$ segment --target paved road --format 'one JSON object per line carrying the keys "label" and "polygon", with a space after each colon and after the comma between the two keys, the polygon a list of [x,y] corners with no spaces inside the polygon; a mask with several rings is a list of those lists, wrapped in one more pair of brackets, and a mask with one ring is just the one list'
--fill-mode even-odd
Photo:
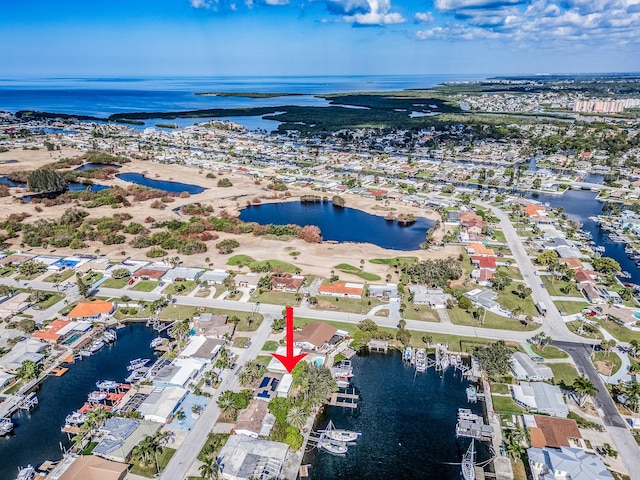
{"label": "paved road", "polygon": [[[200,418],[188,434],[180,448],[176,452],[160,477],[167,480],[180,480],[186,477],[191,466],[195,461],[220,413],[220,409],[217,405],[217,400],[220,394],[227,390],[239,391],[241,388],[236,373],[228,370],[223,373],[223,379]],[[242,350],[236,362],[239,369],[246,362],[257,357],[271,331],[273,316],[265,313],[264,319],[257,331],[253,334],[250,348]]]}
{"label": "paved road", "polygon": [[518,236],[507,214],[496,207],[486,204],[481,204],[484,208],[489,208],[499,220],[501,229],[503,232],[508,245],[512,252],[517,265],[527,285],[532,291],[532,298],[535,303],[542,302],[547,309],[547,313],[543,323],[543,330],[555,340],[583,343],[587,340],[574,334],[568,330],[560,314],[547,290],[542,287],[542,281],[536,274],[536,270],[523,245],[522,241]]}
{"label": "paved road", "polygon": [[631,475],[632,480],[640,480],[640,458],[638,446],[610,396],[603,381],[595,369],[589,357],[592,350],[591,346],[580,343],[554,341],[552,345],[561,348],[570,354],[580,373],[587,376],[591,380],[598,390],[595,396],[594,401],[607,430],[611,437],[624,463]]}

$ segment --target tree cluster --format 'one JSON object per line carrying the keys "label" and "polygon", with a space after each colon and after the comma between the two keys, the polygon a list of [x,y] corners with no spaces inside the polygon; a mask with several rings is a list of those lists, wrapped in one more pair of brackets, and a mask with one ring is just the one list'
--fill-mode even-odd
{"label": "tree cluster", "polygon": [[403,274],[406,274],[411,282],[419,284],[425,284],[434,287],[443,287],[448,285],[450,281],[458,279],[462,274],[462,267],[460,261],[451,258],[447,259],[426,260],[415,264],[406,265],[402,267]]}

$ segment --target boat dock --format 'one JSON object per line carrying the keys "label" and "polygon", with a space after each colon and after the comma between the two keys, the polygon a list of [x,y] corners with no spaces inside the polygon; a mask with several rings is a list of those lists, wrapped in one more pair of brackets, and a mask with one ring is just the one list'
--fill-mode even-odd
{"label": "boat dock", "polygon": [[485,424],[483,418],[468,409],[459,408],[458,413],[458,421],[456,425],[456,436],[475,439],[483,441],[492,441],[493,437],[493,427]]}
{"label": "boat dock", "polygon": [[373,339],[369,341],[368,345],[367,345],[370,351],[382,352],[387,353],[388,349],[388,343],[387,341],[379,340],[375,340]]}
{"label": "boat dock", "polygon": [[30,410],[36,406],[39,402],[37,396],[35,392],[33,392],[28,395],[20,402],[19,407],[20,409],[29,411]]}
{"label": "boat dock", "polygon": [[333,406],[337,406],[351,408],[357,408],[356,400],[359,400],[359,395],[355,394],[355,389],[351,389],[349,390],[345,390],[345,392],[340,392],[332,393],[329,400],[329,405]]}

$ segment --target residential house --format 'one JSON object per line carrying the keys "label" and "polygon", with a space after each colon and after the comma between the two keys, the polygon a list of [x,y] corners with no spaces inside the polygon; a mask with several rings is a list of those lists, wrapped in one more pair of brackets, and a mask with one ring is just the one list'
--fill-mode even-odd
{"label": "residential house", "polygon": [[558,449],[548,448],[531,448],[527,449],[527,454],[532,474],[536,480],[614,480],[613,476],[607,469],[604,463],[599,457],[587,453],[581,448],[562,447]]}
{"label": "residential house", "polygon": [[251,478],[279,478],[289,449],[287,444],[257,439],[244,435],[231,435],[224,446],[218,452],[216,460],[219,466],[219,474],[225,480],[247,480]]}
{"label": "residential house", "polygon": [[553,372],[549,366],[535,363],[529,356],[521,352],[517,352],[512,355],[510,360],[512,372],[517,380],[536,381],[549,381],[553,379]]}
{"label": "residential house", "polygon": [[391,284],[389,283],[385,285],[369,285],[369,297],[386,298],[398,298],[398,293],[397,284]]}
{"label": "residential house", "polygon": [[417,305],[428,305],[432,308],[438,309],[439,308],[446,308],[447,300],[454,298],[449,294],[445,293],[442,288],[429,289],[421,285],[409,285],[409,290],[413,295],[413,303]]}
{"label": "residential house", "polygon": [[251,273],[239,275],[236,275],[234,279],[236,285],[241,288],[246,288],[253,289],[257,288],[259,282],[261,277],[257,273],[251,272]]}
{"label": "residential house", "polygon": [[547,447],[554,448],[566,447],[585,448],[585,443],[581,435],[575,420],[545,416],[524,414],[523,417],[525,427],[528,429],[532,447],[541,448]]}
{"label": "residential house", "polygon": [[330,284],[322,284],[319,288],[318,293],[322,295],[327,295],[337,297],[345,297],[349,298],[360,299],[364,291],[364,285],[362,284],[341,281],[337,281]]}
{"label": "residential house", "polygon": [[459,221],[461,228],[472,236],[477,237],[481,235],[483,230],[488,224],[481,216],[473,212],[459,212]]}
{"label": "residential house", "polygon": [[222,339],[214,338],[210,338],[200,335],[195,335],[190,337],[187,345],[178,356],[180,358],[188,358],[197,360],[205,364],[211,364],[217,355],[221,348],[225,345],[226,341]]}
{"label": "residential house", "polygon": [[219,285],[223,284],[226,279],[230,274],[225,270],[219,269],[215,269],[210,271],[206,271],[199,277],[201,282],[215,285]]}
{"label": "residential house", "polygon": [[545,383],[539,382],[522,382],[518,385],[511,385],[512,396],[517,403],[522,406],[533,411],[547,414],[555,417],[566,418],[568,415],[568,408],[564,402],[562,392],[559,387]]}
{"label": "residential house", "polygon": [[124,463],[130,460],[133,450],[145,437],[154,435],[156,431],[160,428],[159,424],[149,421],[130,418],[112,417],[107,419],[98,432],[102,434],[100,442],[93,449],[92,454],[112,461]]}
{"label": "residential house", "polygon": [[273,275],[270,279],[271,287],[273,290],[277,290],[294,293],[298,291],[304,282],[304,276],[288,274],[284,274],[282,275]]}
{"label": "residential house", "polygon": [[42,352],[48,348],[48,344],[42,342],[34,339],[26,339],[15,344],[9,352],[0,357],[0,369],[11,373],[15,373],[25,361],[29,360],[37,364],[41,362],[46,357]]}
{"label": "residential house", "polygon": [[139,269],[135,271],[132,275],[133,278],[149,280],[159,280],[166,274],[170,267],[154,266],[148,266]]}
{"label": "residential house", "polygon": [[73,319],[81,319],[87,321],[96,321],[105,320],[115,312],[117,308],[117,304],[114,302],[110,302],[97,299],[90,302],[80,302],[70,311],[67,317]]}
{"label": "residential house", "polygon": [[37,340],[41,340],[52,344],[56,344],[63,340],[69,332],[68,326],[72,325],[72,322],[65,320],[55,320],[46,327],[46,328],[33,333],[32,338]]}
{"label": "residential house", "polygon": [[534,217],[546,215],[546,207],[543,205],[531,204],[526,205],[522,208],[524,212],[529,218]]}
{"label": "residential house", "polygon": [[239,435],[245,435],[253,438],[264,437],[268,436],[275,422],[275,417],[269,413],[268,406],[268,402],[260,399],[252,399],[246,409],[241,411],[232,432]]}
{"label": "residential house", "polygon": [[202,335],[210,338],[219,339],[230,338],[235,331],[235,324],[228,322],[228,315],[216,315],[209,313],[203,313],[198,317],[194,317],[194,325],[197,335]]}
{"label": "residential house", "polygon": [[323,348],[336,334],[338,328],[323,322],[311,322],[307,324],[300,330],[294,333],[294,345],[302,349],[315,351]]}
{"label": "residential house", "polygon": [[162,276],[162,280],[166,282],[171,282],[183,280],[189,281],[193,281],[197,280],[204,270],[196,268],[176,267],[178,268],[171,268]]}
{"label": "residential house", "polygon": [[49,478],[59,480],[123,480],[127,476],[129,464],[121,463],[110,461],[95,455],[81,455],[79,456],[67,455],[56,465]]}
{"label": "residential house", "polygon": [[172,387],[155,387],[138,408],[138,410],[145,420],[152,422],[165,424],[177,411],[180,405],[189,392],[183,387],[170,386]]}
{"label": "residential house", "polygon": [[469,255],[482,256],[495,256],[495,251],[492,249],[486,246],[482,243],[473,243],[466,246],[466,250]]}
{"label": "residential house", "polygon": [[464,294],[464,296],[468,297],[472,302],[475,306],[482,307],[488,310],[495,310],[500,308],[500,306],[495,300],[499,294],[491,290],[485,289],[475,289],[471,291]]}

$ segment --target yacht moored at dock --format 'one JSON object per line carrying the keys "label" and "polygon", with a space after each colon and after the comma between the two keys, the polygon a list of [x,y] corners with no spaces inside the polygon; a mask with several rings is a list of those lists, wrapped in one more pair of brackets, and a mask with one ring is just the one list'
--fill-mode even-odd
{"label": "yacht moored at dock", "polygon": [[14,427],[12,420],[9,418],[3,417],[5,418],[0,418],[0,436],[6,435],[12,432]]}
{"label": "yacht moored at dock", "polygon": [[36,472],[33,466],[29,464],[25,467],[19,468],[18,477],[17,475],[16,480],[31,480],[35,477]]}
{"label": "yacht moored at dock", "polygon": [[475,467],[475,458],[476,454],[475,447],[475,441],[473,438],[468,449],[463,457],[461,465],[461,472],[464,480],[476,480]]}
{"label": "yacht moored at dock", "polygon": [[112,380],[107,380],[103,381],[100,381],[96,382],[96,387],[100,390],[114,390],[118,389],[120,385],[119,383]]}
{"label": "yacht moored at dock", "polygon": [[143,367],[150,361],[149,359],[141,358],[136,358],[138,359],[131,360],[129,366],[127,367],[128,371],[134,371],[139,369]]}
{"label": "yacht moored at dock", "polygon": [[344,443],[355,442],[362,433],[354,432],[349,430],[343,429],[336,429],[332,421],[330,420],[327,426],[324,430],[319,430],[319,432],[324,434],[324,438],[335,441]]}

